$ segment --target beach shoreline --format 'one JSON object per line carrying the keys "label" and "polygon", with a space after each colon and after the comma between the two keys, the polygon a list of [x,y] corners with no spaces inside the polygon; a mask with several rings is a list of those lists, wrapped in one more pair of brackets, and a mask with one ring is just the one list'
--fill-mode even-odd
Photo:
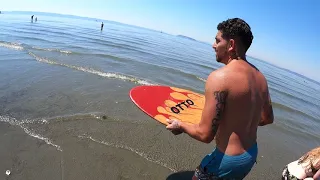
{"label": "beach shoreline", "polygon": [[[2,162],[0,168],[4,172],[10,169],[11,175],[7,179],[68,179],[161,179],[176,180],[190,177],[203,156],[214,148],[214,142],[207,145],[198,142],[185,135],[175,136],[165,129],[163,125],[149,118],[144,117],[153,130],[142,131],[146,126],[139,123],[127,123],[119,119],[114,119],[104,115],[87,115],[63,116],[44,123],[34,122],[16,125],[12,121],[0,122],[0,134],[2,145],[0,149]],[[257,179],[279,179],[282,169],[288,161],[298,157],[291,152],[286,152],[287,147],[282,145],[280,141],[266,129],[259,131],[258,145],[259,151],[257,162],[246,179],[250,180]],[[151,144],[156,140],[158,144]],[[101,130],[106,132],[102,135]],[[125,136],[129,141],[124,140]]]}

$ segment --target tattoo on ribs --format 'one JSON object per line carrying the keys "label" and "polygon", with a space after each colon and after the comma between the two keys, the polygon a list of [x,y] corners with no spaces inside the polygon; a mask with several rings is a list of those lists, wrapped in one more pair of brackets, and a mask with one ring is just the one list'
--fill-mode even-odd
{"label": "tattoo on ribs", "polygon": [[216,114],[212,121],[212,130],[214,134],[214,136],[217,132],[221,118],[222,115],[225,107],[227,94],[227,91],[215,91],[214,94],[215,98],[217,102],[216,107]]}

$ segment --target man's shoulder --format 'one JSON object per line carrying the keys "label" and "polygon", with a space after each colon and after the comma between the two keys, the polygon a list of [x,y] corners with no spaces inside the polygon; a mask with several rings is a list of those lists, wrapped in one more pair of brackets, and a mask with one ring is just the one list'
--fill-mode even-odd
{"label": "man's shoulder", "polygon": [[249,79],[252,79],[255,75],[255,80],[257,80],[261,82],[267,84],[267,81],[265,77],[262,73],[257,70],[257,72],[249,71],[243,68],[233,67],[229,67],[225,66],[212,72],[210,74],[207,79],[207,84],[210,86],[220,86],[221,88],[225,88],[227,89],[231,87],[239,85],[239,84],[234,82],[243,82],[252,81]]}
{"label": "man's shoulder", "polygon": [[232,63],[234,64],[230,64],[230,66],[224,66],[226,67],[219,69],[222,71],[219,73],[224,73],[226,78],[228,79],[232,79],[232,81],[239,79],[249,79],[252,77],[258,77],[259,80],[266,81],[266,79],[263,73],[257,68],[253,65],[249,63],[248,64]]}
{"label": "man's shoulder", "polygon": [[218,81],[224,79],[226,76],[226,70],[225,72],[224,68],[219,68],[221,69],[218,69],[210,73],[207,80],[210,81]]}
{"label": "man's shoulder", "polygon": [[237,77],[238,74],[239,76],[239,72],[234,69],[235,68],[231,68],[229,67],[225,66],[223,67],[218,69],[210,73],[209,77],[208,75],[208,80],[215,81],[228,81],[232,79],[233,77]]}
{"label": "man's shoulder", "polygon": [[210,73],[207,79],[206,84],[206,89],[219,89],[221,90],[226,89],[228,82],[227,74],[224,69],[219,69]]}

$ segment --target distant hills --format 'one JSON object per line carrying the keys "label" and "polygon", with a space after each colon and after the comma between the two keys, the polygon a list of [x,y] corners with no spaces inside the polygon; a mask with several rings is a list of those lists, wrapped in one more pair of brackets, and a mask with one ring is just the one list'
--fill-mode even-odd
{"label": "distant hills", "polygon": [[180,37],[191,40],[196,41],[198,41],[190,37],[182,35],[178,35],[176,36]]}
{"label": "distant hills", "polygon": [[179,37],[193,41],[194,41],[205,44],[211,46],[212,44],[208,42],[197,40],[187,36],[181,35],[177,35],[175,36]]}

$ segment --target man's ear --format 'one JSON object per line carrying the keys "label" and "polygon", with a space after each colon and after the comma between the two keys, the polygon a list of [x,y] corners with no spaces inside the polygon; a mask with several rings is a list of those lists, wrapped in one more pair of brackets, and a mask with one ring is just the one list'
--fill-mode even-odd
{"label": "man's ear", "polygon": [[228,50],[229,52],[237,50],[236,49],[236,44],[234,39],[230,39],[229,42],[228,46]]}

